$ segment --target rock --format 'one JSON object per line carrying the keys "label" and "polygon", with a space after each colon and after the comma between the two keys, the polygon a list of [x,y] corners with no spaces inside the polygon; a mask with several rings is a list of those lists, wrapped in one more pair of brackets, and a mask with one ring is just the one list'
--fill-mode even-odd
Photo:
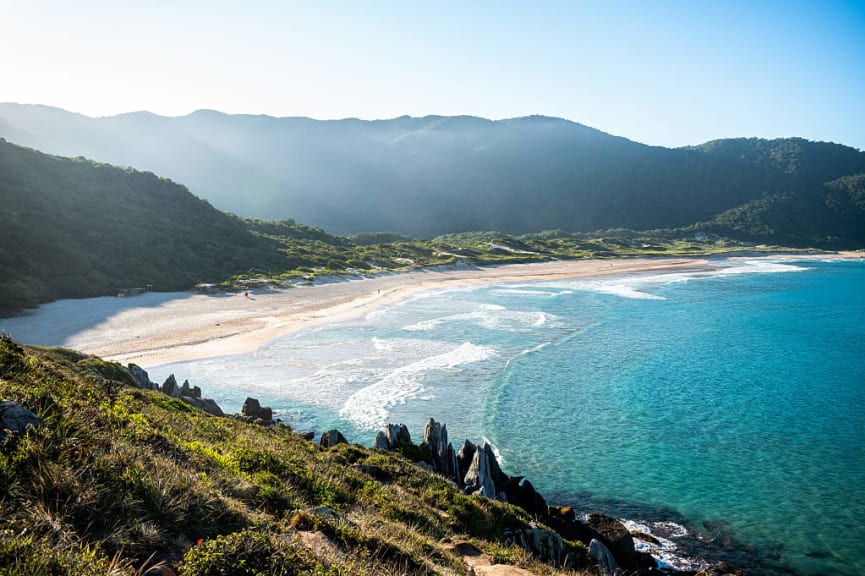
{"label": "rock", "polygon": [[393,424],[388,424],[385,431],[387,436],[388,444],[391,450],[400,444],[411,445],[412,443],[410,434],[405,424],[400,423],[399,425]]}
{"label": "rock", "polygon": [[254,421],[255,419],[259,418],[266,423],[271,422],[273,418],[272,413],[272,409],[268,406],[262,407],[257,399],[249,397],[244,402],[241,412],[242,415],[250,418]]}
{"label": "rock", "polygon": [[308,513],[314,516],[336,521],[342,520],[343,516],[331,508],[327,506],[320,506],[318,507],[311,508],[304,510]]}
{"label": "rock", "polygon": [[196,386],[195,385],[192,389],[192,393],[191,395],[196,398],[201,398],[201,391],[200,387]]}
{"label": "rock", "polygon": [[377,449],[386,450],[390,449],[388,442],[386,433],[383,431],[378,431],[373,444],[373,448]]}
{"label": "rock", "polygon": [[180,395],[183,396],[187,396],[191,397],[192,395],[191,388],[188,379],[185,379],[181,387],[180,391]]}
{"label": "rock", "polygon": [[304,440],[311,441],[314,439],[314,432],[310,431],[305,432],[299,434]]}
{"label": "rock", "polygon": [[502,471],[500,467],[492,447],[488,442],[484,442],[483,449],[487,453],[491,479],[498,492],[503,485],[507,477]]}
{"label": "rock", "polygon": [[740,576],[744,573],[737,568],[725,562],[721,562],[716,564],[697,573],[696,576]]}
{"label": "rock", "polygon": [[514,477],[504,484],[502,489],[507,499],[507,501],[521,508],[535,517],[545,517],[548,513],[548,507],[545,500],[534,488],[531,482],[520,477]]}
{"label": "rock", "polygon": [[456,472],[450,454],[453,454],[453,447],[448,442],[447,429],[445,424],[441,424],[430,418],[425,426],[422,443],[420,445],[420,449],[431,463],[434,471],[440,474],[446,478],[452,479],[456,477]]}
{"label": "rock", "polygon": [[464,476],[467,472],[473,460],[477,447],[470,441],[466,439],[456,456],[457,466],[460,471],[465,471],[462,477],[458,475],[458,484],[464,487]]}
{"label": "rock", "polygon": [[474,495],[484,496],[491,499],[495,499],[497,493],[490,473],[490,466],[487,452],[483,449],[479,449],[475,451],[472,461],[464,478],[464,483],[466,492]]}
{"label": "rock", "polygon": [[592,539],[589,545],[589,554],[596,563],[600,574],[604,576],[611,576],[616,573],[617,565],[613,556],[603,543],[596,539]]}
{"label": "rock", "polygon": [[335,446],[341,443],[346,444],[348,443],[344,436],[336,429],[332,429],[323,433],[321,437],[319,442],[320,446],[327,448]]}
{"label": "rock", "polygon": [[560,566],[565,552],[564,542],[561,536],[555,532],[534,526],[517,530],[505,531],[504,536],[510,541],[522,547],[530,552],[538,559],[556,566]]}
{"label": "rock", "polygon": [[37,428],[42,425],[41,420],[32,412],[14,402],[7,400],[0,400],[0,440],[4,439],[9,433],[22,433],[30,426]]}
{"label": "rock", "polygon": [[627,570],[637,569],[637,558],[633,538],[625,526],[615,519],[602,514],[594,513],[586,516],[584,521],[587,526],[597,533],[596,539],[603,543],[616,560],[617,565]]}
{"label": "rock", "polygon": [[219,417],[223,417],[225,414],[214,400],[209,398],[205,398],[201,399],[198,399],[201,404],[201,409],[207,413]]}
{"label": "rock", "polygon": [[138,384],[139,388],[150,390],[154,390],[158,389],[158,385],[150,380],[147,371],[133,363],[128,364],[128,370]]}
{"label": "rock", "polygon": [[169,396],[178,398],[181,396],[179,388],[174,374],[170,374],[168,378],[165,381],[162,386],[162,392]]}

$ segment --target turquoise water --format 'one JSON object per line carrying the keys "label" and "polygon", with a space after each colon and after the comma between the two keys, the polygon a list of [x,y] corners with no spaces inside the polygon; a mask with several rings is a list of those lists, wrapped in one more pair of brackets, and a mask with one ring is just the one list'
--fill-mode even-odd
{"label": "turquoise water", "polygon": [[357,321],[306,332],[272,342],[258,353],[164,366],[150,371],[155,380],[173,373],[201,386],[227,410],[238,410],[246,395],[256,396],[297,428],[319,430],[337,426],[352,440],[368,444],[384,422],[404,422],[418,436],[428,416],[447,422],[452,441],[487,438],[495,445],[508,472],[527,476],[555,503],[604,502],[608,512],[650,521],[653,511],[664,510],[691,529],[755,546],[758,558],[807,573],[865,574],[859,547],[865,542],[865,287],[865,261],[777,261],[761,260],[721,260],[704,272],[606,277],[555,282],[512,284],[427,294]]}

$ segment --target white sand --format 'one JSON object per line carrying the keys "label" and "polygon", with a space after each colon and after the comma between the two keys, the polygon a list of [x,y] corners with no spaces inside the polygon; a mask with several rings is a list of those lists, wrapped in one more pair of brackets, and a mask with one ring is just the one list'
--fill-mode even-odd
{"label": "white sand", "polygon": [[[59,345],[127,363],[132,362],[147,367],[173,362],[254,351],[269,340],[310,327],[359,317],[380,306],[389,305],[424,291],[445,289],[469,285],[561,279],[606,274],[651,271],[679,271],[705,268],[710,264],[704,259],[657,259],[572,260],[481,268],[457,268],[424,270],[273,291],[258,291],[245,298],[243,294],[210,296],[187,293],[154,293],[128,298],[105,297],[82,300],[64,300],[44,305],[27,316],[0,320],[0,331],[7,331],[19,342],[46,345]],[[841,253],[834,257],[862,257],[863,253]]]}

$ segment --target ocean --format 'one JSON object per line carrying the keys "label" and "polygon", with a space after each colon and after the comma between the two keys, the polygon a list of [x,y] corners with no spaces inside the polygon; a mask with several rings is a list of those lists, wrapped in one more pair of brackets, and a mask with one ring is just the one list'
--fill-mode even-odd
{"label": "ocean", "polygon": [[457,449],[464,438],[491,441],[507,473],[526,476],[551,503],[604,512],[629,521],[630,528],[654,532],[662,546],[654,551],[671,565],[686,566],[690,555],[758,565],[771,572],[865,574],[865,413],[865,260],[716,259],[706,271],[640,274],[487,286],[426,293],[353,321],[305,331],[272,341],[255,353],[166,365],[149,370],[152,379],[161,381],[171,373],[200,387],[227,411],[239,411],[245,397],[252,396],[273,407],[276,416],[300,430],[340,429],[351,441],[368,445],[385,422],[406,423],[418,442],[427,417],[444,422]]}

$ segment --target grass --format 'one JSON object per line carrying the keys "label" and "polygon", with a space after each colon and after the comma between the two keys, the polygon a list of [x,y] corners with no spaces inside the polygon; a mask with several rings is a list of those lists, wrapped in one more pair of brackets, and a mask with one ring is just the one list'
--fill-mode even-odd
{"label": "grass", "polygon": [[[416,466],[402,456],[345,444],[324,450],[285,427],[266,428],[226,418],[215,418],[155,392],[133,388],[121,366],[59,348],[23,347],[6,336],[0,337],[0,397],[23,405],[43,419],[42,427],[0,441],[0,575],[134,575],[162,562],[175,568],[180,576],[197,576],[225,574],[337,576],[343,574],[468,574],[468,569],[442,542],[469,541],[498,561],[520,565],[537,574],[570,574],[537,561],[504,541],[503,530],[528,526],[531,519],[522,510],[499,502],[464,496],[442,478]],[[334,512],[315,512],[324,505]]]}

